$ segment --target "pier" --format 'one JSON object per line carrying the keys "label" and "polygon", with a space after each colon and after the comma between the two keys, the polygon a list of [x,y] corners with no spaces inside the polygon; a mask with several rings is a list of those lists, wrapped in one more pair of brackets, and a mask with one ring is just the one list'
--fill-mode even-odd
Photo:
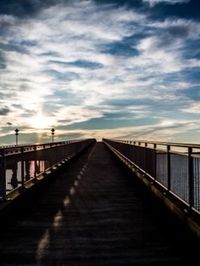
{"label": "pier", "polygon": [[[199,218],[199,160],[198,146],[183,145],[164,143],[156,143],[104,140],[98,143],[93,139],[85,140],[19,147],[2,148],[1,157],[1,193],[0,214],[1,218],[0,241],[0,265],[74,265],[81,266],[98,265],[194,265],[200,261],[198,256],[200,227]],[[15,185],[10,181],[15,175]]]}

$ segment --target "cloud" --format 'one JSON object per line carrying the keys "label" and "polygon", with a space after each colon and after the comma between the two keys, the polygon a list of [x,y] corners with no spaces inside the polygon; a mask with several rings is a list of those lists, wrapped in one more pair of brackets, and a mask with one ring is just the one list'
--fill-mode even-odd
{"label": "cloud", "polygon": [[[88,134],[94,129],[97,134],[111,134],[111,129],[116,128],[120,132],[119,136],[134,136],[135,132],[141,133],[143,128],[152,137],[150,132],[156,128],[158,121],[168,119],[193,121],[191,116],[192,112],[183,112],[185,107],[189,102],[192,111],[194,98],[188,96],[194,87],[198,88],[199,84],[198,74],[200,61],[198,57],[198,43],[200,36],[200,26],[198,21],[171,17],[160,20],[151,18],[145,8],[140,10],[129,8],[125,5],[95,3],[95,1],[53,1],[48,5],[47,1],[39,8],[39,0],[30,16],[19,16],[13,13],[0,15],[0,22],[2,26],[0,46],[0,104],[8,108],[7,118],[13,125],[20,126],[28,135],[35,131],[31,122],[38,113],[42,114],[57,130],[57,134],[63,135],[70,128],[70,134]],[[166,131],[170,136],[177,133],[166,124]],[[158,127],[160,134],[165,131],[162,127]],[[151,5],[155,5],[156,1],[151,1]],[[176,3],[182,3],[187,1],[176,1]],[[172,1],[165,1],[165,3],[172,3]],[[189,56],[191,49],[193,56]],[[185,121],[182,125],[189,125]]]}
{"label": "cloud", "polygon": [[61,125],[63,124],[68,125],[73,124],[79,122],[86,121],[94,117],[96,118],[102,116],[102,113],[99,111],[90,109],[86,107],[83,107],[71,106],[69,107],[64,107],[59,110],[56,114],[57,120],[58,118],[58,124],[60,120],[61,121]]}
{"label": "cloud", "polygon": [[152,7],[158,4],[162,3],[171,4],[169,5],[182,4],[188,3],[191,1],[189,0],[143,0],[144,3],[147,3]]}
{"label": "cloud", "polygon": [[3,108],[1,108],[0,111],[0,116],[4,116],[8,114],[10,112],[9,108],[5,107]]}
{"label": "cloud", "polygon": [[[148,124],[144,125],[124,127],[119,126],[113,130],[113,128],[107,129],[68,129],[66,134],[74,135],[72,134],[78,135],[82,138],[88,138],[93,137],[101,141],[102,137],[112,139],[120,139],[139,140],[143,140],[149,141],[147,140],[156,141],[163,141],[176,142],[179,135],[179,142],[194,142],[195,136],[198,143],[199,126],[200,124],[198,120],[187,121],[186,120],[179,122],[175,120],[165,119],[159,121],[153,125]],[[191,132],[195,133],[193,134],[194,140],[183,137]],[[196,131],[196,136],[195,134]]]}
{"label": "cloud", "polygon": [[197,102],[190,104],[190,105],[183,109],[182,110],[183,112],[190,113],[198,115],[200,114],[200,103],[198,102]]}

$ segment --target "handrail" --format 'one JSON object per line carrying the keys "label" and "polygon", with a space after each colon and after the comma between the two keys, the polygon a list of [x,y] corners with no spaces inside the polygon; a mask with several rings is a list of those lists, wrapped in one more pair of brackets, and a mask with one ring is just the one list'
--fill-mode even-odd
{"label": "handrail", "polygon": [[124,140],[114,139],[110,139],[108,140],[118,142],[130,144],[136,143],[135,144],[139,143],[142,144],[142,143],[145,144],[145,143],[150,144],[162,145],[166,146],[168,145],[176,147],[180,147],[187,148],[189,147],[194,148],[200,148],[200,144],[186,143],[167,142],[154,141],[138,140]]}
{"label": "handrail", "polygon": [[79,142],[83,141],[83,139],[72,139],[74,140],[69,140],[57,142],[49,142],[45,143],[29,144],[19,145],[3,146],[0,147],[0,156],[9,154],[18,153],[30,151],[34,151],[40,149],[40,150],[43,149],[55,147],[64,145],[72,143]]}

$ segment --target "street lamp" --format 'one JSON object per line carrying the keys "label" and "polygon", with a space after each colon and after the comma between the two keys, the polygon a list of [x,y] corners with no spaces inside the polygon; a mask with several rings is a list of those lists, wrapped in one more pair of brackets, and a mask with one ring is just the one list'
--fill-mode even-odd
{"label": "street lamp", "polygon": [[19,129],[17,128],[15,129],[16,143],[16,147],[18,145],[18,141]]}
{"label": "street lamp", "polygon": [[51,130],[52,140],[52,142],[54,142],[54,138],[55,130],[53,127]]}

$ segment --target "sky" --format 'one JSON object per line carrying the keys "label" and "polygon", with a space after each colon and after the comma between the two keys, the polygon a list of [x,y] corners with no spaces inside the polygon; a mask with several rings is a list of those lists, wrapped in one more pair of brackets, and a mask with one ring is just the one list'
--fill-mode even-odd
{"label": "sky", "polygon": [[119,139],[200,143],[200,1],[192,0],[73,0],[0,0],[0,145],[11,144],[15,143],[14,129],[19,128],[19,143],[26,143],[47,142],[51,140],[51,127],[55,128],[55,141],[78,138],[115,138]]}

